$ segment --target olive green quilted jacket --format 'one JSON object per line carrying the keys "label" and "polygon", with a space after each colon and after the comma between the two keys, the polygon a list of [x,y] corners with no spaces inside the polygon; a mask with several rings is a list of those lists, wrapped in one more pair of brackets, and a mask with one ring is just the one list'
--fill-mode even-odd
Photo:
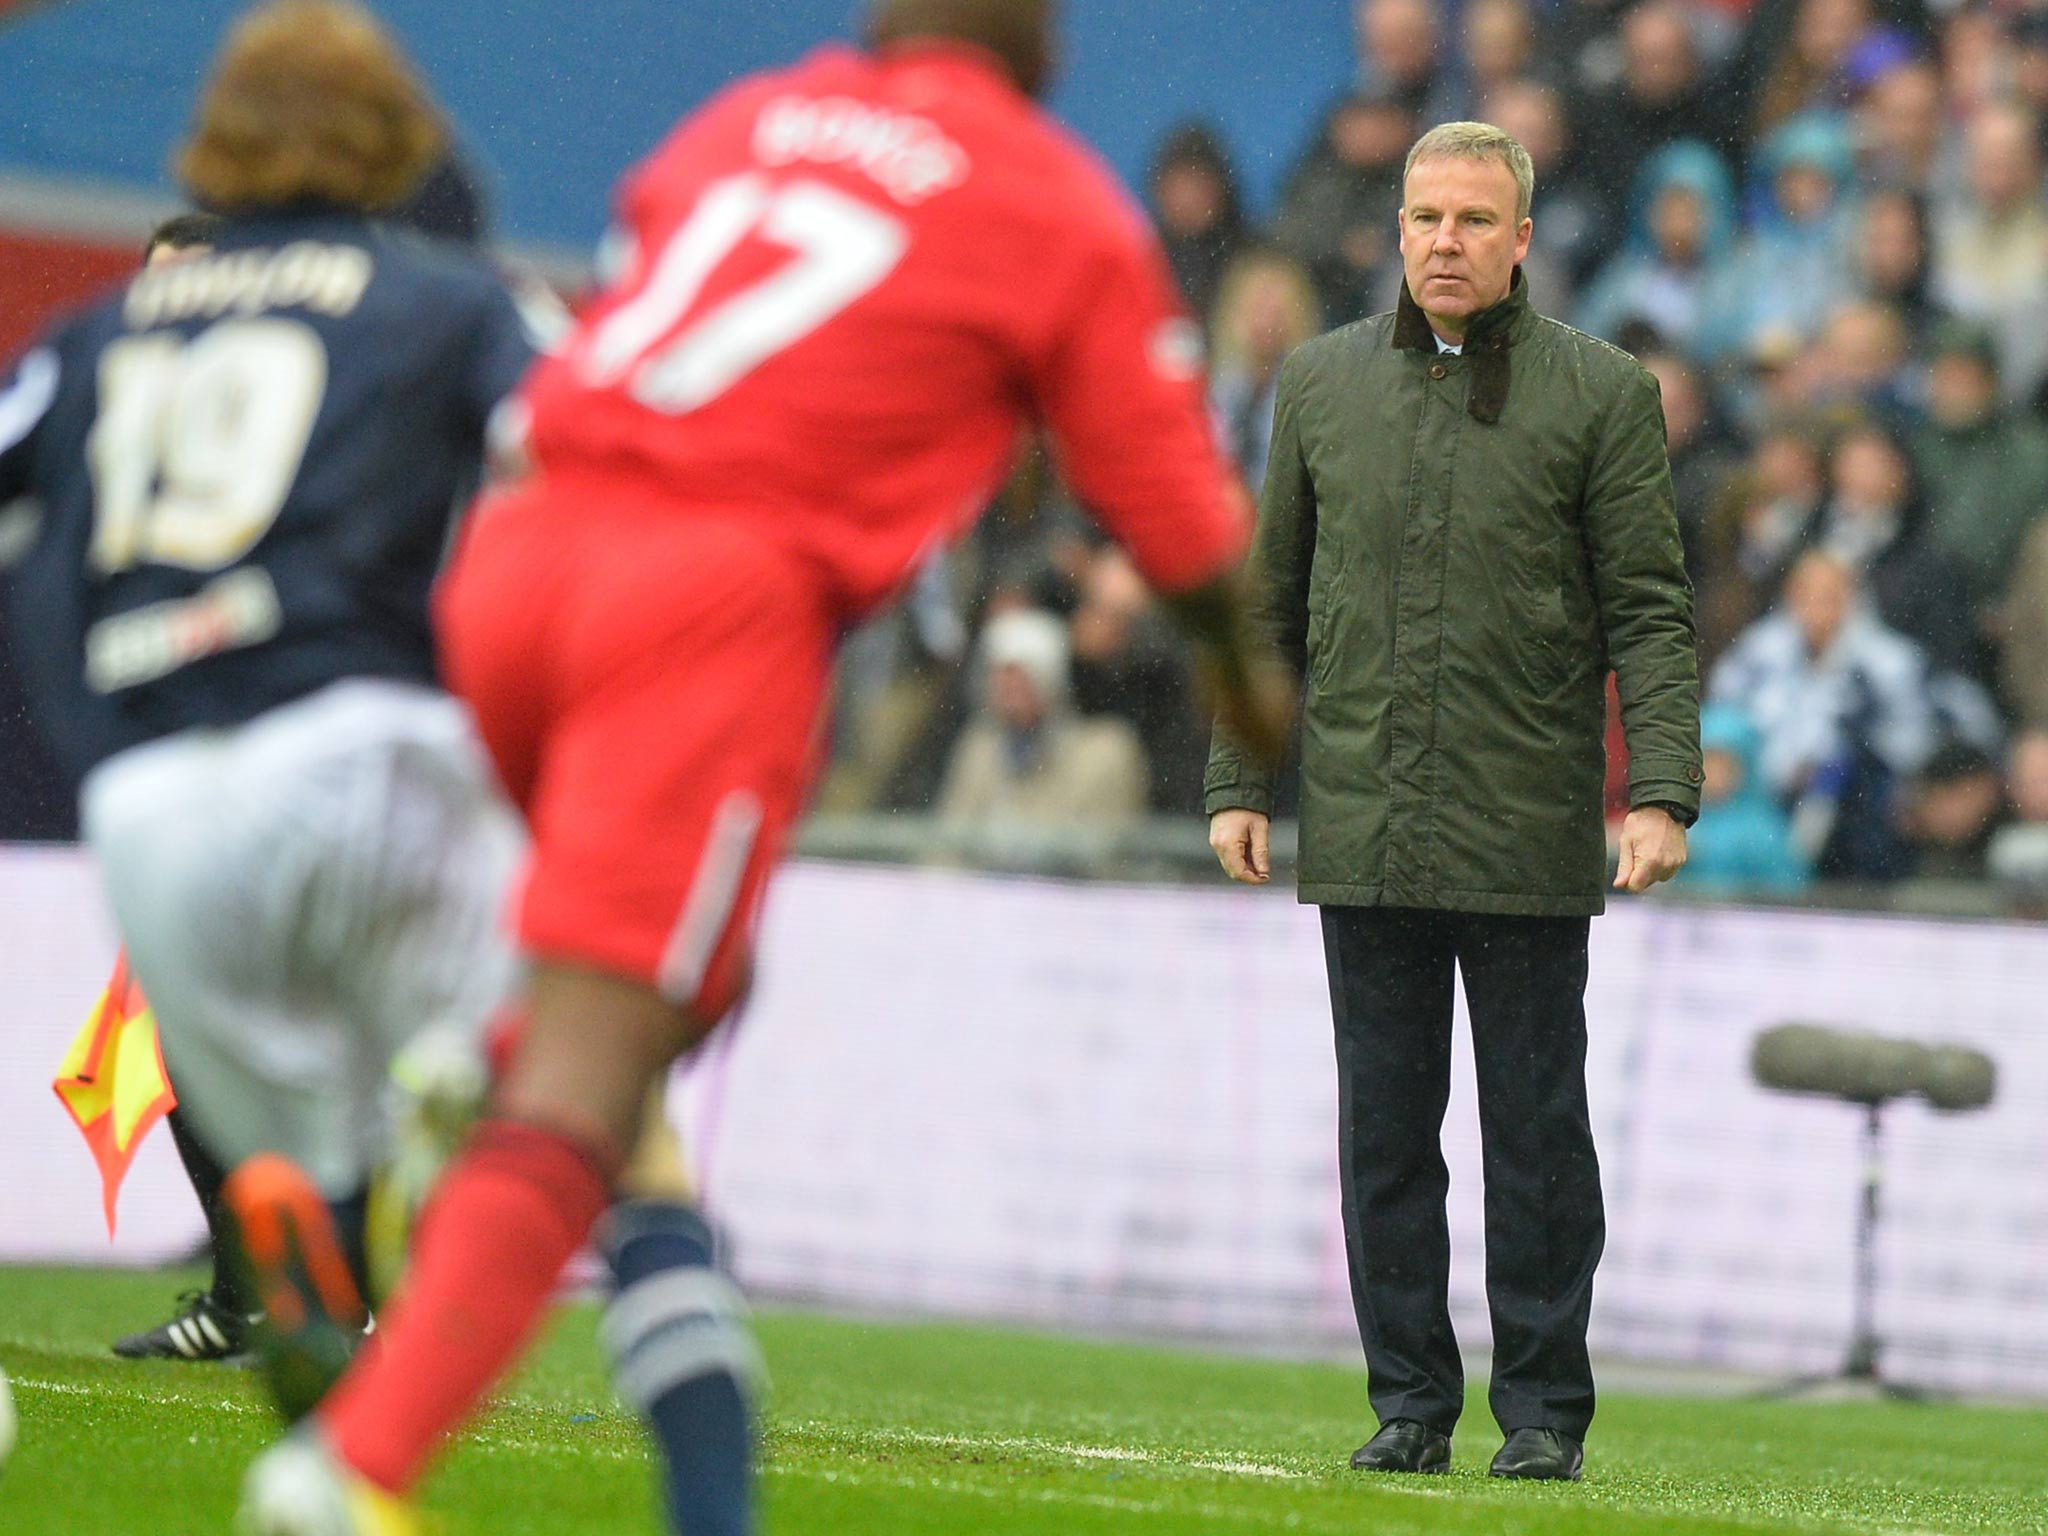
{"label": "olive green quilted jacket", "polygon": [[[1606,868],[1603,816],[1605,681],[1616,674],[1630,759],[1631,803],[1668,805],[1687,822],[1697,813],[1701,765],[1697,657],[1656,382],[1627,354],[1533,312],[1519,271],[1509,297],[1473,320],[1462,355],[1440,355],[1426,319],[1404,291],[1400,308],[1312,340],[1290,357],[1283,372],[1252,565],[1263,626],[1304,678],[1299,888],[1303,901],[1573,917],[1602,910]],[[1206,771],[1206,808],[1271,811],[1272,772],[1219,738]]]}

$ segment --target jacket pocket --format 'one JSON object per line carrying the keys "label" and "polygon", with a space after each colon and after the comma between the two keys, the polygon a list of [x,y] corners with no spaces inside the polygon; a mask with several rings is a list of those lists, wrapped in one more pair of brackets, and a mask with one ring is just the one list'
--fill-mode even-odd
{"label": "jacket pocket", "polygon": [[1576,640],[1565,604],[1563,588],[1564,568],[1560,536],[1552,532],[1530,539],[1530,547],[1513,559],[1511,585],[1516,594],[1518,612],[1514,626],[1522,663],[1531,680],[1547,693],[1564,686],[1574,671],[1573,650]]}
{"label": "jacket pocket", "polygon": [[1336,666],[1337,640],[1335,618],[1343,603],[1341,585],[1344,575],[1344,562],[1340,546],[1332,539],[1317,549],[1307,597],[1306,659],[1306,686],[1313,693],[1324,693]]}

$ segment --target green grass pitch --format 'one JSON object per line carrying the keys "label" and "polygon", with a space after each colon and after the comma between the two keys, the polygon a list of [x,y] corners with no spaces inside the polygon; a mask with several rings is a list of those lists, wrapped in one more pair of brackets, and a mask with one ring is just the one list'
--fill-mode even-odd
{"label": "green grass pitch", "polygon": [[[772,1533],[1225,1536],[1271,1531],[1360,1536],[1717,1536],[1745,1533],[2048,1533],[2048,1413],[1990,1408],[1791,1404],[1607,1395],[1590,1445],[1588,1480],[1575,1487],[1508,1485],[1482,1475],[1498,1438],[1480,1406],[1467,1416],[1450,1478],[1388,1480],[1349,1473],[1344,1458],[1370,1426],[1358,1370],[1223,1358],[965,1327],[877,1325],[773,1312],[759,1322],[775,1381],[766,1435],[765,1504]],[[0,1268],[0,1360],[14,1378],[22,1441],[0,1480],[0,1533],[25,1536],[223,1536],[240,1469],[274,1427],[252,1380],[218,1367],[124,1365],[103,1352],[116,1332],[156,1320],[179,1277]],[[594,1344],[592,1311],[572,1308],[504,1400],[455,1451],[425,1493],[443,1536],[626,1536],[657,1531],[654,1472],[635,1422],[610,1396]]]}

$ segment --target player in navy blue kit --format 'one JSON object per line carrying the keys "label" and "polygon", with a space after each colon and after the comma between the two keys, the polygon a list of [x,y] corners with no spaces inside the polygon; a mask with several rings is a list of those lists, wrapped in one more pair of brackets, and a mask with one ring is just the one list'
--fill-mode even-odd
{"label": "player in navy blue kit", "polygon": [[17,647],[40,721],[80,787],[84,828],[200,1136],[232,1173],[226,1193],[273,1328],[272,1383],[290,1413],[310,1407],[364,1319],[353,1219],[383,1146],[384,1087],[391,1057],[429,1030],[473,1035],[511,987],[516,967],[499,916],[521,841],[462,708],[439,689],[427,604],[460,499],[475,483],[493,413],[524,372],[533,350],[506,289],[485,262],[376,225],[369,215],[408,194],[444,147],[439,117],[402,57],[366,13],[351,5],[289,0],[246,19],[224,53],[177,168],[195,201],[226,216],[209,253],[145,270],[119,292],[60,326],[0,380],[0,505],[26,495],[42,503],[41,534],[13,579]]}

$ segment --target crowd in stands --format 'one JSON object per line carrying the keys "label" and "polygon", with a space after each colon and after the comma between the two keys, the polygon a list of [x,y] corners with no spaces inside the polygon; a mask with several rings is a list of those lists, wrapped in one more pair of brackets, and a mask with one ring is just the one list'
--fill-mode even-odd
{"label": "crowd in stands", "polygon": [[[1401,280],[1395,220],[1406,148],[1434,122],[1478,116],[1516,133],[1536,163],[1535,236],[1525,268],[1536,307],[1632,352],[1661,384],[1677,501],[1696,595],[1708,713],[1709,795],[1686,881],[1701,889],[1796,891],[1812,880],[2001,879],[2048,889],[2048,6],[1846,0],[1365,0],[1356,7],[1356,85],[1305,125],[1305,147],[1263,226],[1247,212],[1228,143],[1213,125],[1186,122],[1159,144],[1144,194],[1187,302],[1207,328],[1215,425],[1254,489],[1262,476],[1280,360],[1307,335],[1392,307]],[[1032,464],[961,559],[936,568],[907,613],[864,642],[875,658],[865,680],[849,675],[829,806],[916,809],[971,814],[960,783],[1003,781],[1006,799],[976,798],[972,814],[1123,818],[1134,807],[1069,773],[1067,736],[1093,715],[1144,757],[1144,810],[1193,813],[1204,734],[1180,657],[1122,560],[1092,536],[1042,464]],[[1064,627],[1066,666],[1041,668],[1049,706],[1028,720],[1010,699],[1009,615],[1028,616],[1044,647]]]}
{"label": "crowd in stands", "polygon": [[[1142,193],[1189,308],[1205,326],[1215,428],[1255,492],[1264,470],[1280,362],[1310,335],[1392,307],[1401,279],[1395,219],[1407,146],[1434,122],[1477,116],[1510,129],[1536,164],[1533,245],[1525,266],[1535,307],[1631,351],[1661,383],[1676,496],[1695,592],[1707,702],[1708,797],[1685,882],[1704,890],[1797,891],[1813,880],[1997,879],[2048,895],[2048,3],[1881,0],[1358,0],[1354,83],[1333,102],[1271,104],[1303,116],[1303,148],[1266,220],[1253,218],[1224,135],[1192,120],[1162,138]],[[952,828],[1125,827],[1146,815],[1196,817],[1207,735],[1184,653],[1126,559],[1094,531],[1041,454],[1031,454],[966,545],[932,562],[898,610],[857,637],[845,661],[821,806],[827,812],[930,812]],[[10,770],[0,837],[68,822],[62,801]]]}

